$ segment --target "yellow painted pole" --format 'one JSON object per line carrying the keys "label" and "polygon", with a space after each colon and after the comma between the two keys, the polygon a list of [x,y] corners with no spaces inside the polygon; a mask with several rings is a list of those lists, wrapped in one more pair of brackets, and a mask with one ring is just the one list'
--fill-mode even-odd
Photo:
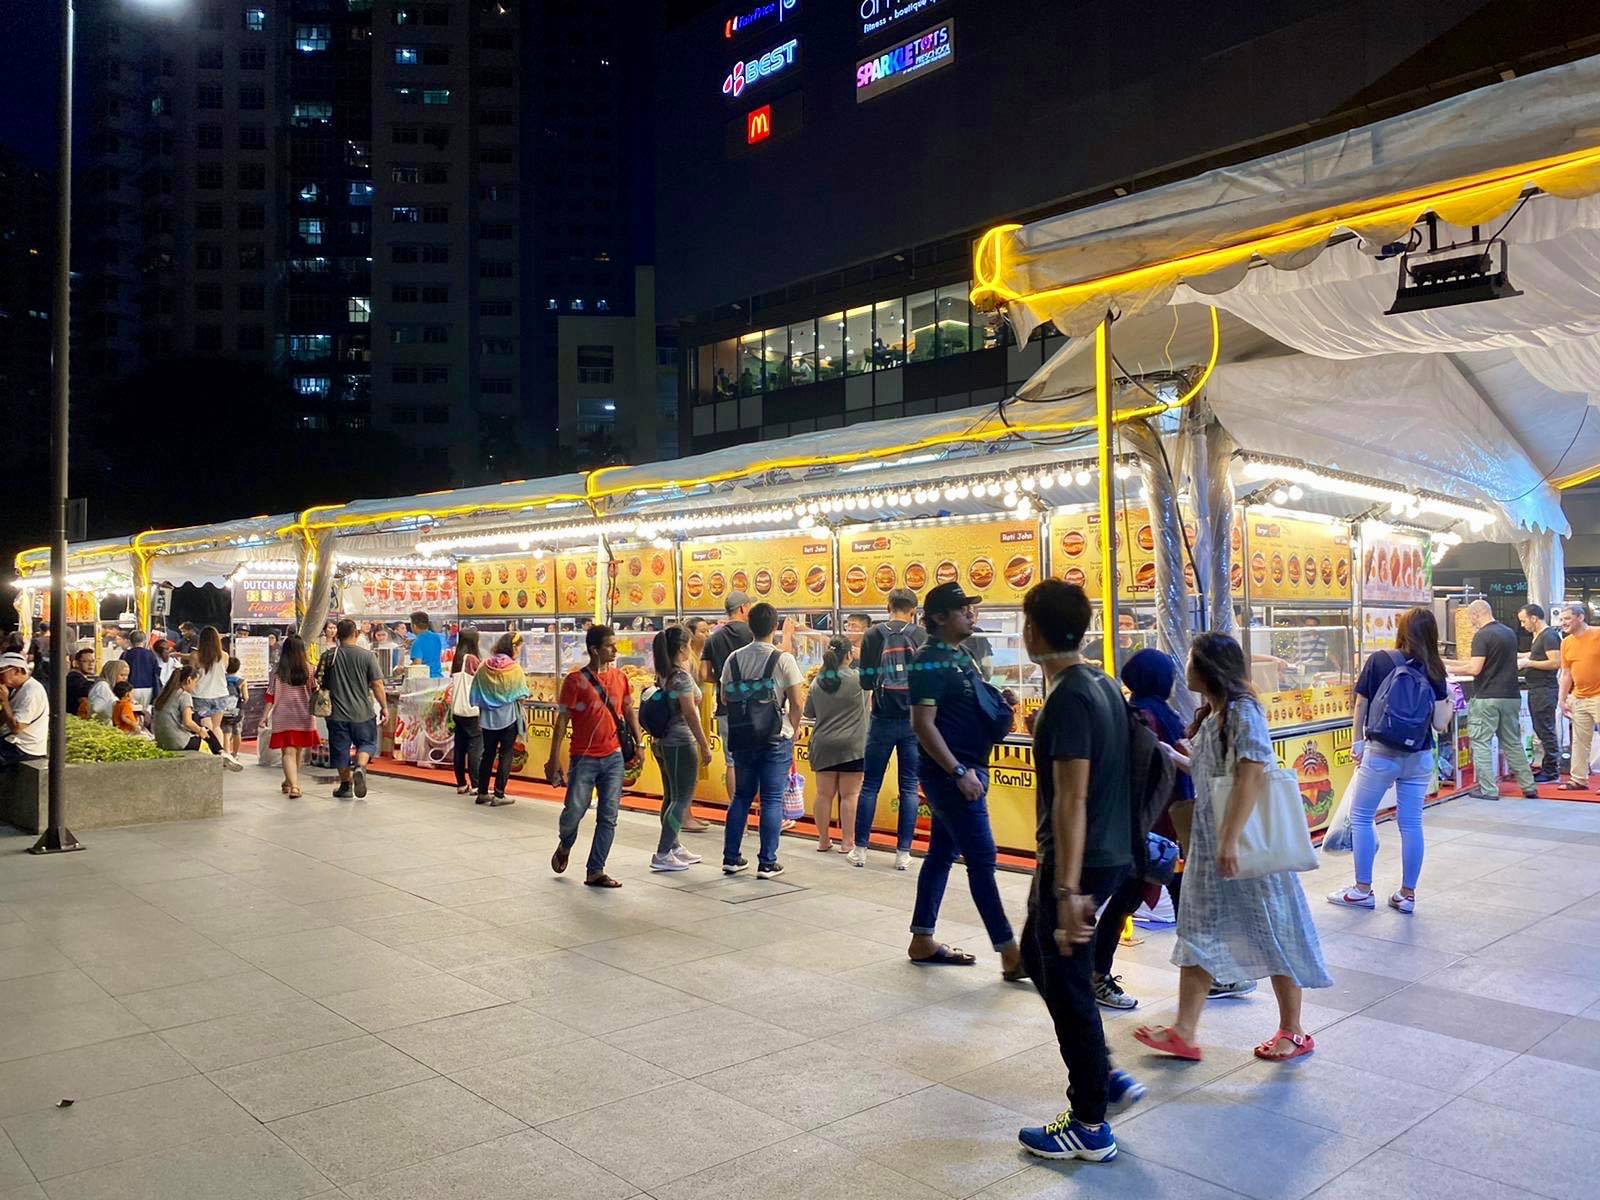
{"label": "yellow painted pole", "polygon": [[1095,332],[1095,371],[1099,519],[1101,562],[1101,594],[1103,637],[1103,668],[1114,681],[1117,677],[1116,649],[1119,632],[1118,627],[1115,544],[1114,540],[1113,433],[1111,382],[1109,370],[1109,319],[1102,319]]}
{"label": "yellow painted pole", "polygon": [[[135,545],[134,552],[134,598],[135,618],[138,628],[149,631],[152,600],[151,591],[151,577],[148,554]],[[156,640],[152,636],[149,641]]]}

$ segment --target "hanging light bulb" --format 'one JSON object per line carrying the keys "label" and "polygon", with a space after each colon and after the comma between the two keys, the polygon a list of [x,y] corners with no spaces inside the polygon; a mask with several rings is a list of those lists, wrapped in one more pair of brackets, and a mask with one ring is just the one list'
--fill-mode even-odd
{"label": "hanging light bulb", "polygon": [[1090,482],[1092,477],[1091,472],[1086,469],[1081,469],[1074,475],[1074,482],[1079,486],[1087,486]]}
{"label": "hanging light bulb", "polygon": [[1271,495],[1272,500],[1275,504],[1282,505],[1289,499],[1289,492],[1285,489],[1281,487],[1275,489]]}
{"label": "hanging light bulb", "polygon": [[1009,509],[1016,509],[1020,502],[1018,494],[1014,492],[1006,494],[1002,500],[1003,505]]}
{"label": "hanging light bulb", "polygon": [[884,496],[880,493],[873,493],[870,499],[870,504],[873,509],[880,509],[884,507]]}
{"label": "hanging light bulb", "polygon": [[1008,494],[1015,493],[1019,487],[1015,479],[1007,478],[1002,485],[1002,491]]}
{"label": "hanging light bulb", "polygon": [[1118,463],[1114,468],[1114,475],[1116,479],[1125,480],[1129,478],[1133,472],[1131,467],[1124,463]]}
{"label": "hanging light bulb", "polygon": [[519,549],[525,552],[529,550],[531,546],[531,542],[525,539],[517,543]]}
{"label": "hanging light bulb", "polygon": [[998,483],[990,481],[983,489],[985,495],[991,498],[996,498],[1000,496],[1002,491],[1001,487]]}
{"label": "hanging light bulb", "polygon": [[1289,499],[1298,501],[1304,497],[1304,489],[1298,484],[1292,484],[1288,489]]}
{"label": "hanging light bulb", "polygon": [[1019,499],[1015,511],[1018,517],[1026,517],[1032,515],[1034,508],[1032,502],[1025,496]]}
{"label": "hanging light bulb", "polygon": [[1021,481],[1021,486],[1023,490],[1030,493],[1035,491],[1038,486],[1038,482],[1035,476],[1031,475],[1024,475]]}

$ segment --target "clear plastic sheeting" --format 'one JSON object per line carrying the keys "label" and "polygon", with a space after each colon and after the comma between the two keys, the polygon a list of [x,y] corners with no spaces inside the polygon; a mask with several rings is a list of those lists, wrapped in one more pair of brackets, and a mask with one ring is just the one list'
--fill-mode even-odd
{"label": "clear plastic sheeting", "polygon": [[1181,662],[1187,657],[1186,598],[1183,565],[1185,554],[1182,538],[1182,521],[1173,480],[1166,468],[1159,436],[1146,421],[1134,421],[1120,427],[1119,434],[1124,446],[1132,450],[1137,459],[1147,499],[1147,510],[1154,537],[1155,592],[1154,596],[1157,645],[1162,650]]}
{"label": "clear plastic sheeting", "polygon": [[315,553],[316,568],[308,590],[298,605],[301,615],[298,632],[312,653],[320,643],[321,631],[329,613],[333,581],[336,567],[333,554],[334,536],[332,530],[324,530],[316,536]]}
{"label": "clear plastic sheeting", "polygon": [[1235,496],[1228,468],[1237,445],[1232,435],[1217,419],[1207,396],[1198,397],[1185,411],[1181,434],[1182,456],[1189,483],[1189,493],[1195,509],[1196,535],[1193,550],[1198,585],[1203,592],[1203,628],[1233,635],[1235,626],[1231,584],[1232,562],[1231,536]]}
{"label": "clear plastic sheeting", "polygon": [[[1543,531],[1517,544],[1516,549],[1528,584],[1527,595],[1531,602],[1538,603],[1546,609],[1547,614],[1552,614],[1555,606],[1563,602],[1565,598],[1564,548],[1561,538],[1549,531]],[[1551,624],[1557,623],[1552,615]]]}

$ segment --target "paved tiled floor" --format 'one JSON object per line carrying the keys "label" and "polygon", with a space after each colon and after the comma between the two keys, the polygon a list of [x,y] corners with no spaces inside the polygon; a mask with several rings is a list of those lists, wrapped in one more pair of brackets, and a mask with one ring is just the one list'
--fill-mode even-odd
{"label": "paved tiled floor", "polygon": [[[287,801],[266,770],[228,778],[227,816],[217,821],[92,834],[84,855],[29,859],[20,835],[0,839],[0,1200],[349,1197],[718,1200],[723,1197],[1038,1200],[1076,1196],[1354,1200],[1593,1196],[1600,1159],[1600,805],[1458,801],[1428,814],[1429,856],[1418,915],[1335,910],[1319,901],[1348,871],[1348,857],[1305,879],[1339,985],[1307,999],[1320,1052],[1285,1069],[1254,1062],[1247,1050],[1275,1024],[1267,996],[1212,1006],[1204,1023],[1205,1063],[1152,1062],[1129,1038],[1136,1023],[1170,1013],[1177,990],[1166,933],[1122,952],[1119,969],[1142,1009],[1107,1021],[1115,1053],[1150,1085],[1150,1098],[1115,1125],[1125,1154],[1112,1166],[1041,1166],[1018,1153],[1014,1131],[1061,1108],[1064,1079],[1042,1006],[1030,989],[1000,984],[992,954],[974,971],[920,971],[902,959],[913,882],[876,853],[864,872],[789,838],[782,884],[723,879],[710,864],[683,875],[650,875],[655,819],[624,814],[611,867],[627,886],[600,893],[548,872],[556,809],[536,801],[488,812],[428,784],[378,780],[366,802]],[[985,942],[958,872],[945,908],[944,935],[973,949]],[[1379,886],[1393,886],[1397,845],[1385,826]],[[1018,918],[1027,881],[1009,875],[1003,889]],[[718,833],[689,841],[715,862]]]}

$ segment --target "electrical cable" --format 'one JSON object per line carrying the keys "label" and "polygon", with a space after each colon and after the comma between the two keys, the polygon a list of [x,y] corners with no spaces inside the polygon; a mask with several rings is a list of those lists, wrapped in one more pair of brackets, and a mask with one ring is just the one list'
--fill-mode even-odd
{"label": "electrical cable", "polygon": [[1593,409],[1592,405],[1586,404],[1575,432],[1555,464],[1533,485],[1519,495],[1507,498],[1494,497],[1495,502],[1499,504],[1514,503],[1529,496],[1547,483],[1561,468],[1567,456],[1574,447],[1586,424],[1587,420]]}

